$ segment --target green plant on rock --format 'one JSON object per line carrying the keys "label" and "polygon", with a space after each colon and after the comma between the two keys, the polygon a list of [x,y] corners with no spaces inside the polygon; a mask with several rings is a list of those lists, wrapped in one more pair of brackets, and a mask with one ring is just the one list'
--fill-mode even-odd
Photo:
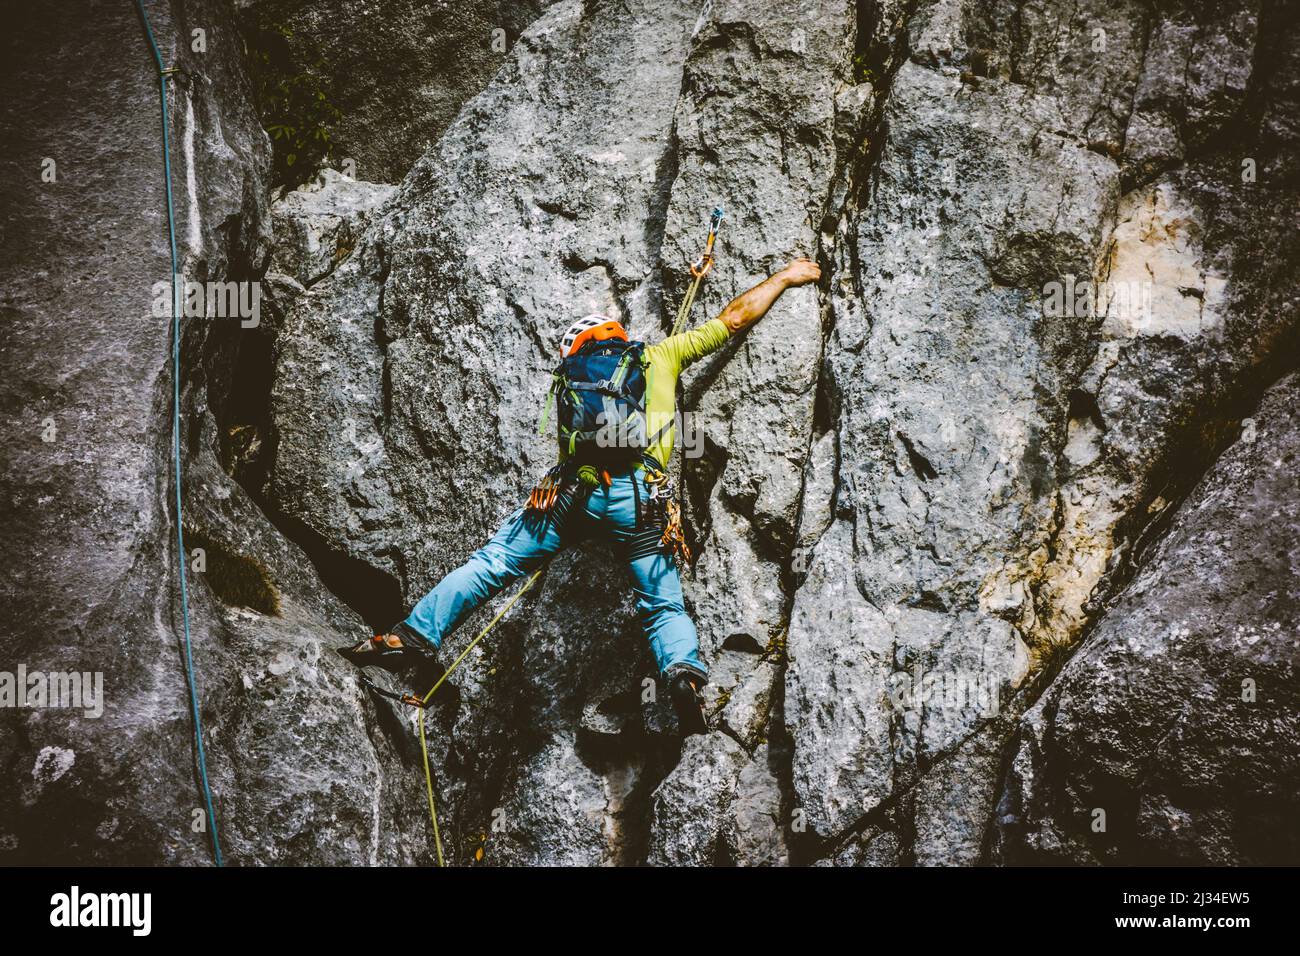
{"label": "green plant on rock", "polygon": [[774,661],[778,662],[784,659],[785,655],[788,630],[783,630],[772,635],[769,640],[760,657],[760,661]]}
{"label": "green plant on rock", "polygon": [[271,22],[247,25],[250,68],[258,110],[264,127],[272,139],[274,183],[292,187],[305,182],[330,155],[333,147],[333,130],[342,117],[342,112],[333,104],[327,78],[329,74],[324,58],[320,55],[304,57],[290,44],[294,33],[286,25]]}
{"label": "green plant on rock", "polygon": [[722,712],[730,701],[732,696],[732,690],[728,689],[720,693],[714,706],[709,712],[709,717],[714,717]]}
{"label": "green plant on rock", "polygon": [[874,84],[875,80],[873,71],[868,64],[866,56],[861,54],[854,57],[852,63],[852,77],[855,84],[867,82]]}

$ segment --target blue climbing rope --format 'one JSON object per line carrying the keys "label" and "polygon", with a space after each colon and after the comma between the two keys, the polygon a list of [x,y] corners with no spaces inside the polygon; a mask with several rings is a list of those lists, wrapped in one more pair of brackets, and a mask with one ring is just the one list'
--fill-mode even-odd
{"label": "blue climbing rope", "polygon": [[177,285],[178,261],[172,188],[167,99],[167,78],[172,71],[165,68],[142,0],[135,1],[158,71],[166,200],[170,249],[172,298],[173,440],[175,482],[176,538],[184,636],[185,667],[193,720],[199,774],[206,809],[208,825],[216,866],[223,865],[217,825],[207,771],[198,694],[195,683],[191,644],[183,525],[180,434],[181,426],[180,403],[180,328],[179,289]]}

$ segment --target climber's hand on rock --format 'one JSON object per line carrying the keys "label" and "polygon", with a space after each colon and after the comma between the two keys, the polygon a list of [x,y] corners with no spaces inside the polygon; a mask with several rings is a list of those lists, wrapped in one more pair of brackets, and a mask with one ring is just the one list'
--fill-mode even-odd
{"label": "climber's hand on rock", "polygon": [[797,259],[792,262],[780,273],[787,287],[797,287],[820,280],[821,275],[820,267],[815,263],[806,259]]}

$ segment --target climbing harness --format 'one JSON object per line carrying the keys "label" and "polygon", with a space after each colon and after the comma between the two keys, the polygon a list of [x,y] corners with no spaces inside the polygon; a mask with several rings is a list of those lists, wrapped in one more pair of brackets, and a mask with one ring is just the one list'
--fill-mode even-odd
{"label": "climbing harness", "polygon": [[217,824],[208,777],[198,695],[194,678],[185,560],[186,556],[183,529],[181,444],[180,439],[180,324],[182,311],[179,307],[178,260],[172,187],[167,100],[167,78],[177,71],[165,67],[148,18],[141,0],[134,0],[158,71],[164,171],[171,269],[172,299],[173,443],[177,550],[186,672],[196,746],[196,757],[215,863],[221,867],[223,863]]}

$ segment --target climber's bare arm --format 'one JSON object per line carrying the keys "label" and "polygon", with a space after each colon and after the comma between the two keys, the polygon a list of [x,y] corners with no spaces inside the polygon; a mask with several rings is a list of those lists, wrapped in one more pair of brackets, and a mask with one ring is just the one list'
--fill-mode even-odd
{"label": "climber's bare arm", "polygon": [[784,269],[743,293],[731,301],[719,316],[731,334],[735,334],[762,318],[785,290],[817,281],[821,274],[819,266],[810,260],[799,259],[792,262]]}

